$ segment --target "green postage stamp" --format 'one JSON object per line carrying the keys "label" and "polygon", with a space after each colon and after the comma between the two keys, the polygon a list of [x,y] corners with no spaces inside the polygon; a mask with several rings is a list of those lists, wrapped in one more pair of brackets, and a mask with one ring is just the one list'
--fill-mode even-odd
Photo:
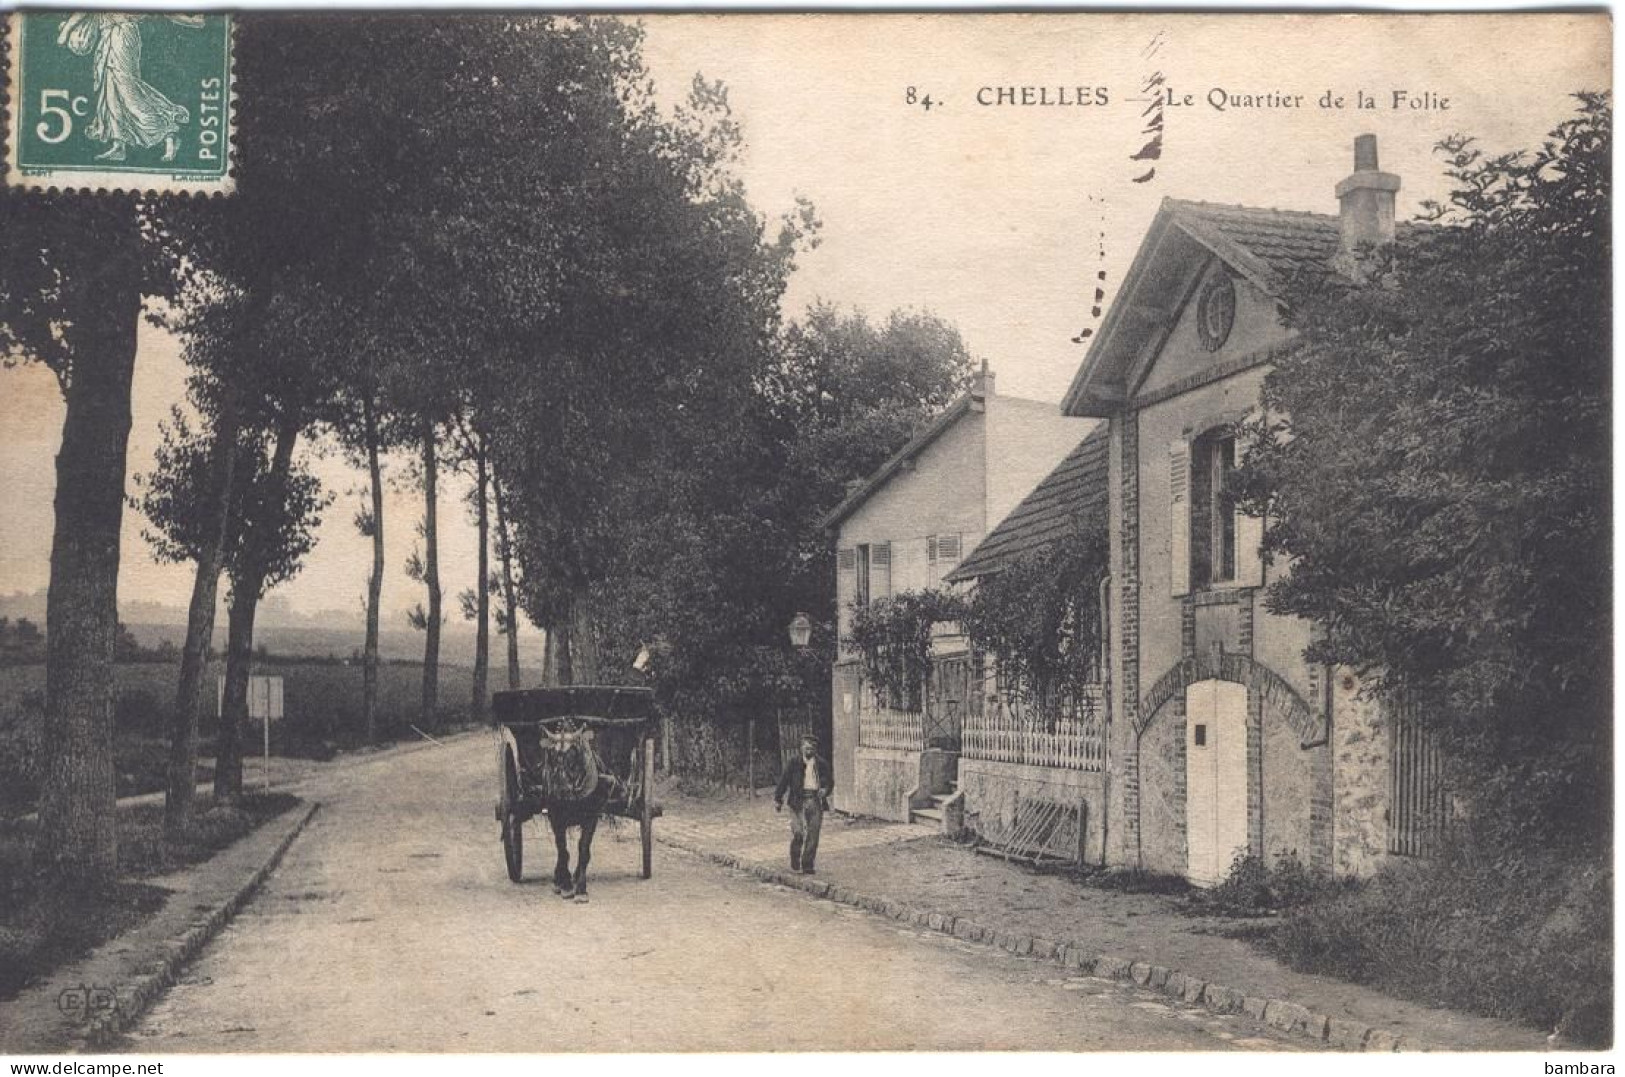
{"label": "green postage stamp", "polygon": [[10,14],[6,85],[9,99],[6,156],[7,182],[19,186],[96,191],[229,192],[233,117],[231,33],[229,15],[209,14],[36,11]]}

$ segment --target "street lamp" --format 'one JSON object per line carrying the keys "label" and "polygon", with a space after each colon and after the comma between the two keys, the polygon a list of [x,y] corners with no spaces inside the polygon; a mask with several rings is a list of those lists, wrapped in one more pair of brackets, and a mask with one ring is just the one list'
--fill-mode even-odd
{"label": "street lamp", "polygon": [[807,614],[799,611],[788,625],[788,633],[791,645],[799,650],[804,650],[809,646],[812,629],[812,624]]}

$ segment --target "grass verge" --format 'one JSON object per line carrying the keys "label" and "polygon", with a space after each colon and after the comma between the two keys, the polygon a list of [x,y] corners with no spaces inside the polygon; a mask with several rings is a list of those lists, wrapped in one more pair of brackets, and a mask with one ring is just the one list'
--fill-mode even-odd
{"label": "grass verge", "polygon": [[1334,891],[1289,912],[1272,932],[1260,936],[1257,943],[1293,968],[1366,984],[1393,995],[1557,1030],[1574,1044],[1601,1048],[1612,1043],[1612,871],[1607,861],[1579,859],[1543,852],[1488,858],[1460,854],[1435,861],[1393,864],[1368,881]]}
{"label": "grass verge", "polygon": [[289,794],[249,795],[236,806],[214,806],[208,798],[200,799],[192,829],[181,843],[164,841],[161,804],[126,807],[118,813],[119,881],[103,890],[60,892],[31,863],[38,827],[37,821],[11,820],[0,822],[0,998],[11,998],[31,982],[130,929],[163,906],[167,891],[142,881],[207,859],[299,802]]}

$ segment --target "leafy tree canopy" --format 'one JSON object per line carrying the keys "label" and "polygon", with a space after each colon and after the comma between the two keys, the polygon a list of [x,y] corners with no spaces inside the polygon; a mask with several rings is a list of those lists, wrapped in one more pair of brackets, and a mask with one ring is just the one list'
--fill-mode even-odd
{"label": "leafy tree canopy", "polygon": [[1611,106],[1604,94],[1580,94],[1578,110],[1536,152],[1487,156],[1465,137],[1439,144],[1455,188],[1447,203],[1428,206],[1428,221],[1406,228],[1390,251],[1372,252],[1364,284],[1327,272],[1306,272],[1289,291],[1287,320],[1302,346],[1274,367],[1264,386],[1265,420],[1254,423],[1241,479],[1253,506],[1267,510],[1266,548],[1292,566],[1268,591],[1269,608],[1310,618],[1323,630],[1313,657],[1365,667],[1387,688],[1403,688],[1428,701],[1423,712],[1445,736],[1475,818],[1498,834],[1596,837],[1604,832],[1610,779],[1610,658],[1609,465]]}

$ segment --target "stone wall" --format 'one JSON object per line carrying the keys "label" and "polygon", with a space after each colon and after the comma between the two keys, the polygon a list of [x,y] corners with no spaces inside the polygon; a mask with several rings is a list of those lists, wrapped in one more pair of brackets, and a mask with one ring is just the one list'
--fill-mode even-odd
{"label": "stone wall", "polygon": [[832,721],[833,743],[829,748],[836,786],[833,803],[836,808],[845,811],[857,811],[851,805],[855,798],[852,793],[856,785],[856,753],[859,734],[859,694],[863,689],[860,665],[855,660],[836,664],[832,673]]}
{"label": "stone wall", "polygon": [[1184,876],[1187,868],[1186,825],[1186,722],[1184,698],[1182,694],[1164,705],[1145,730],[1139,741],[1139,794],[1140,802],[1139,849],[1141,865],[1148,870]]}
{"label": "stone wall", "polygon": [[847,795],[837,800],[842,811],[896,821],[908,821],[909,794],[918,785],[920,752],[858,747],[854,754],[854,774]]}
{"label": "stone wall", "polygon": [[1386,716],[1377,700],[1361,695],[1358,682],[1350,670],[1333,670],[1331,751],[1333,760],[1332,830],[1334,834],[1332,866],[1339,875],[1367,875],[1387,860],[1387,823],[1390,806],[1389,772],[1391,744]]}
{"label": "stone wall", "polygon": [[1018,798],[1038,798],[1072,805],[1081,801],[1087,804],[1085,854],[1088,863],[1099,864],[1102,856],[1102,822],[1104,778],[1101,773],[961,758],[958,767],[958,787],[965,797],[966,825],[983,833],[1005,831],[1013,824]]}
{"label": "stone wall", "polygon": [[1313,857],[1310,808],[1313,785],[1311,753],[1324,753],[1324,748],[1303,750],[1299,733],[1277,715],[1266,713],[1262,716],[1262,850],[1266,863],[1274,865],[1279,854],[1291,852],[1307,865]]}

